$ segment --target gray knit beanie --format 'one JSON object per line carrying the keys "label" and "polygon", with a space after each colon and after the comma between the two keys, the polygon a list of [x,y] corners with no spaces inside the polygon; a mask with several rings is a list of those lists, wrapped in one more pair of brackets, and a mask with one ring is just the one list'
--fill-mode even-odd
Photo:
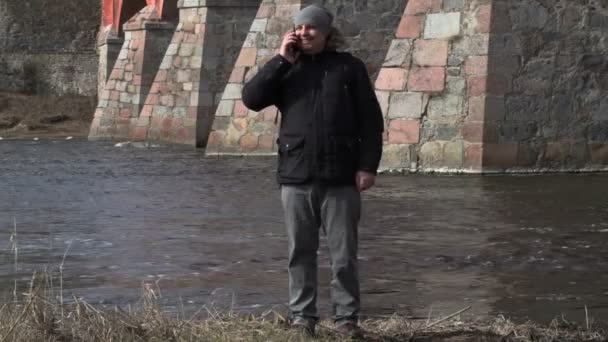
{"label": "gray knit beanie", "polygon": [[297,14],[295,18],[294,23],[296,27],[302,25],[311,25],[315,27],[322,32],[326,34],[330,32],[332,25],[334,16],[331,12],[324,7],[317,5],[311,5],[304,8]]}

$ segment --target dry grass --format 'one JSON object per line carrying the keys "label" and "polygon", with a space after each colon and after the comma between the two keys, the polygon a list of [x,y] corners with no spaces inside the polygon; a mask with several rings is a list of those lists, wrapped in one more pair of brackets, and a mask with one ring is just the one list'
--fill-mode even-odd
{"label": "dry grass", "polygon": [[[52,280],[48,274],[34,276],[29,286],[17,301],[0,306],[0,342],[41,341],[234,341],[350,341],[347,337],[339,335],[333,328],[330,322],[322,322],[315,340],[289,329],[282,315],[273,309],[256,316],[235,314],[231,312],[220,312],[212,308],[204,307],[191,317],[167,313],[158,304],[158,292],[152,285],[144,284],[141,301],[127,310],[116,308],[111,309],[95,307],[78,298],[72,298],[69,304],[62,304],[60,291],[51,289]],[[579,327],[562,319],[556,320],[549,326],[543,327],[533,324],[517,325],[502,317],[490,320],[463,321],[457,316],[442,320],[430,327],[429,322],[409,320],[396,315],[390,318],[366,320],[362,322],[367,341],[605,341],[608,336],[591,322],[589,328]]]}

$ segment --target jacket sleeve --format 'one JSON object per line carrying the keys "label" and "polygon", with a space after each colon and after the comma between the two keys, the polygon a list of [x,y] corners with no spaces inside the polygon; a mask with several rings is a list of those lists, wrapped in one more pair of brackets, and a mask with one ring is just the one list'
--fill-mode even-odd
{"label": "jacket sleeve", "polygon": [[382,136],[384,129],[383,115],[365,65],[362,61],[356,59],[355,66],[354,84],[355,107],[357,111],[359,127],[360,149],[359,170],[376,174],[381,158],[383,145]]}
{"label": "jacket sleeve", "polygon": [[247,108],[255,111],[259,111],[271,105],[277,105],[281,79],[291,68],[291,63],[278,54],[264,65],[254,77],[244,85],[242,96],[243,102]]}

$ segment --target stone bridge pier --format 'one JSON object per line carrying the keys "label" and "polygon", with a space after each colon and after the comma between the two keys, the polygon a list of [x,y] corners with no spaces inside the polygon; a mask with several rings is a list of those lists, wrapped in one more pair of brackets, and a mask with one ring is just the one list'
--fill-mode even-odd
{"label": "stone bridge pier", "polygon": [[243,83],[278,51],[283,33],[290,29],[293,15],[304,5],[321,2],[336,14],[336,24],[345,35],[351,51],[366,62],[386,120],[382,169],[436,172],[472,172],[599,171],[608,168],[608,5],[605,1],[531,0],[414,0],[355,1],[337,0],[182,0],[178,1],[106,0],[103,4],[103,24],[98,38],[99,66],[99,103],[90,132],[91,139],[120,139],[164,141],[206,148],[208,154],[276,154],[277,109],[273,107],[257,112],[247,110],[240,99]]}

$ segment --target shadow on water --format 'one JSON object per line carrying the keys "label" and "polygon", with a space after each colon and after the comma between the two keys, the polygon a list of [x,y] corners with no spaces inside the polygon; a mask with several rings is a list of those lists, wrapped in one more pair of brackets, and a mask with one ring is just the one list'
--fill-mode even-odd
{"label": "shadow on water", "polygon": [[[162,301],[169,309],[196,308],[211,302],[238,310],[261,310],[282,303],[286,297],[286,247],[278,189],[274,179],[275,158],[206,158],[202,151],[179,147],[138,148],[77,141],[1,141],[0,242],[8,248],[14,217],[17,221],[19,256],[16,272],[10,250],[1,251],[0,286],[11,290],[15,279],[24,286],[33,272],[58,267],[69,245],[64,268],[64,289],[93,303],[120,304],[134,303],[140,296],[142,281],[157,283],[163,294]],[[380,176],[377,187],[364,195],[365,208],[360,231],[360,257],[364,314],[376,316],[400,313],[416,317],[446,315],[472,304],[469,315],[501,314],[520,320],[528,318],[544,322],[562,313],[572,320],[584,320],[585,304],[594,319],[608,318],[607,261],[608,218],[607,175],[495,176]],[[320,253],[320,304],[323,314],[329,315],[329,264],[325,244]]]}

